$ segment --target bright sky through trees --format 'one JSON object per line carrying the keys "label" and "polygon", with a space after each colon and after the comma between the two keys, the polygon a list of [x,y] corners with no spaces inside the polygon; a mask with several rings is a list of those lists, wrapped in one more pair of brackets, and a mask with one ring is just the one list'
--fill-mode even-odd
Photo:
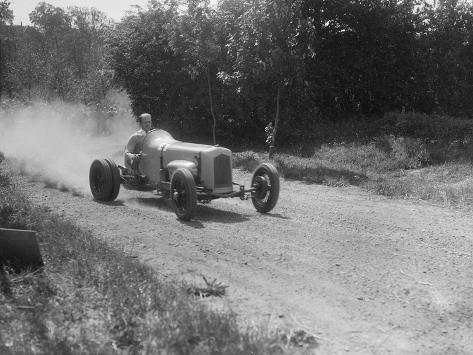
{"label": "bright sky through trees", "polygon": [[[129,10],[133,10],[133,5],[138,5],[146,9],[147,0],[44,0],[49,4],[60,7],[65,8],[69,6],[89,7],[93,7],[103,12],[116,21],[119,21],[125,14]],[[14,24],[18,24],[23,23],[24,25],[29,24],[29,13],[32,12],[41,0],[10,0],[11,4],[9,8],[13,10],[14,16]],[[218,0],[212,0],[211,3],[216,3]]]}

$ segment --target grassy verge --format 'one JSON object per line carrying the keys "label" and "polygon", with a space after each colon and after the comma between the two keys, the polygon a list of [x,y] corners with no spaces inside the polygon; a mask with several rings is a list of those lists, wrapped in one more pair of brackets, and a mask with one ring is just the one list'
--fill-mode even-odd
{"label": "grassy verge", "polygon": [[[420,199],[452,207],[473,207],[473,121],[445,117],[430,117],[423,115],[398,115],[394,117],[389,116],[383,121],[389,133],[353,142],[324,144],[314,148],[310,156],[303,157],[292,154],[279,153],[274,155],[272,161],[284,177],[314,183],[341,186],[353,185],[361,187],[378,194],[397,198]],[[268,161],[267,154],[249,151],[234,154],[234,166],[251,171],[259,162]]]}
{"label": "grassy verge", "polygon": [[[302,353],[308,351],[306,346],[292,338],[280,333],[271,333],[258,328],[241,330],[234,315],[212,311],[202,304],[194,294],[199,288],[159,280],[151,269],[113,249],[103,242],[43,208],[36,208],[16,189],[10,177],[2,173],[0,165],[0,227],[36,230],[46,267],[40,272],[27,272],[20,275],[7,272],[7,280],[1,280],[0,305],[0,354],[69,354],[88,353],[113,354],[117,353],[164,354],[259,354]],[[221,294],[224,289],[219,285],[208,284],[208,287],[216,286]],[[213,293],[208,288],[204,292]]]}

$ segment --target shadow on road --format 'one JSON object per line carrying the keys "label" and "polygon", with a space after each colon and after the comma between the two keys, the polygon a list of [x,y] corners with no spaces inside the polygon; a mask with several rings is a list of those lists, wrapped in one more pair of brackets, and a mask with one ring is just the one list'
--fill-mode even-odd
{"label": "shadow on road", "polygon": [[[198,204],[196,209],[195,216],[191,222],[179,221],[194,228],[202,228],[206,227],[200,222],[210,221],[220,223],[241,223],[250,220],[249,216],[233,212],[223,210],[205,205]],[[133,204],[133,203],[174,213],[172,203],[168,198],[158,197],[134,197],[132,198],[128,198],[126,201]]]}
{"label": "shadow on road", "polygon": [[103,205],[114,206],[123,206],[125,205],[124,201],[120,200],[118,200],[107,202],[96,200],[94,198],[94,201],[98,203]]}
{"label": "shadow on road", "polygon": [[244,222],[250,220],[249,216],[243,214],[232,212],[210,207],[205,205],[198,205],[195,216],[195,220],[206,221],[210,221],[222,223],[229,223],[227,224]]}
{"label": "shadow on road", "polygon": [[177,221],[181,223],[191,227],[195,229],[202,229],[206,227],[199,221],[198,220],[184,221],[177,218]]}
{"label": "shadow on road", "polygon": [[135,203],[144,206],[155,208],[162,210],[173,212],[174,212],[171,203],[171,201],[165,198],[161,197],[153,196],[155,197],[139,197],[127,198],[127,202]]}
{"label": "shadow on road", "polygon": [[290,220],[292,218],[276,213],[277,214],[270,213],[267,213],[263,214],[263,216],[267,216],[273,218],[277,218],[286,220]]}

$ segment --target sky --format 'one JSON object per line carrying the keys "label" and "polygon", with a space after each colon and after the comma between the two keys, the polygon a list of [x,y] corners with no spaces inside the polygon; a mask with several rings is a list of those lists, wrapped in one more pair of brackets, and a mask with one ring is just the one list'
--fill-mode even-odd
{"label": "sky", "polygon": [[[145,8],[149,0],[43,0],[46,2],[55,6],[65,8],[69,6],[89,7],[93,7],[105,13],[109,17],[118,22],[125,14],[126,10],[133,10],[132,5],[138,5]],[[29,15],[42,0],[10,0],[10,9],[13,10],[14,20],[14,24],[21,24],[26,25],[30,24],[29,19]]]}

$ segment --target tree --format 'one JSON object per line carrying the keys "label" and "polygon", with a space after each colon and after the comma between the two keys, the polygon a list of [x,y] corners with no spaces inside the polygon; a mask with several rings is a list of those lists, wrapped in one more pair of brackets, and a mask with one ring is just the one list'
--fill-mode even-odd
{"label": "tree", "polygon": [[6,82],[10,89],[18,94],[22,97],[26,97],[30,101],[35,90],[46,76],[45,68],[42,64],[44,59],[41,56],[41,48],[39,44],[41,39],[41,34],[32,28],[27,28],[21,33],[21,37],[16,46],[16,52],[13,60],[10,61],[8,67],[6,75]]}
{"label": "tree", "polygon": [[108,64],[108,58],[105,47],[105,34],[110,29],[111,23],[104,15],[95,9],[77,8],[71,8],[67,10],[42,2],[35,9],[30,15],[32,26],[14,28],[15,37],[14,50],[8,63],[4,82],[17,94],[30,100],[35,95],[46,99],[57,98],[73,101],[81,100],[86,103],[99,102],[104,99],[107,91],[112,85],[112,74]]}
{"label": "tree", "polygon": [[216,131],[217,121],[215,113],[213,93],[212,89],[216,63],[220,53],[220,49],[217,42],[217,36],[220,31],[219,25],[219,21],[214,10],[210,8],[208,0],[187,0],[187,12],[180,16],[170,34],[170,44],[177,55],[182,56],[185,61],[190,77],[194,80],[204,77],[205,79],[208,92],[208,97],[210,112],[213,122],[212,132],[213,144],[216,144]]}
{"label": "tree", "polygon": [[43,95],[50,97],[58,97],[64,100],[68,99],[72,97],[70,88],[73,81],[74,71],[70,64],[71,54],[66,50],[67,46],[72,44],[70,40],[72,30],[70,17],[63,9],[44,2],[41,2],[29,16],[34,28],[41,34],[38,44],[40,45],[39,53],[41,64],[45,69],[43,89]]}
{"label": "tree", "polygon": [[71,54],[70,59],[74,69],[74,75],[81,84],[78,88],[82,100],[87,103],[99,102],[105,99],[107,92],[112,85],[113,75],[113,71],[110,67],[110,60],[106,45],[106,39],[113,27],[112,22],[105,14],[93,8],[69,7],[68,14],[70,17],[72,30],[69,37],[72,45],[67,47],[67,51]]}
{"label": "tree", "polygon": [[232,0],[223,4],[227,23],[232,23],[229,18],[238,14],[237,23],[232,26],[227,47],[233,64],[230,73],[220,77],[228,78],[227,82],[233,82],[237,92],[251,102],[250,106],[255,111],[251,115],[259,121],[259,125],[264,127],[270,113],[274,114],[275,125],[273,137],[273,147],[275,143],[279,126],[281,100],[285,101],[285,112],[287,116],[290,110],[288,105],[290,92],[299,93],[304,71],[300,55],[296,52],[299,1],[279,0],[275,1],[265,0],[256,1],[245,1],[238,7]]}
{"label": "tree", "polygon": [[458,115],[473,114],[473,104],[471,98],[471,93],[473,89],[473,37],[473,5],[457,0],[444,0],[438,2],[437,6],[427,6],[425,20],[428,24],[428,30],[423,36],[426,45],[425,62],[429,64],[426,69],[430,94],[432,98],[432,108],[437,111]]}
{"label": "tree", "polygon": [[10,0],[0,0],[0,25],[4,25],[8,23],[12,25],[13,17],[14,19],[13,12],[9,7],[10,5]]}
{"label": "tree", "polygon": [[157,2],[153,2],[147,11],[140,10],[136,13],[130,14],[121,21],[111,33],[107,41],[110,52],[112,64],[116,77],[116,82],[126,89],[132,101],[134,113],[150,112],[154,117],[163,117],[176,118],[176,113],[180,111],[180,105],[185,105],[193,89],[187,74],[183,71],[183,59],[175,53],[169,44],[168,28],[172,26],[178,11],[178,4],[172,2],[167,5]]}
{"label": "tree", "polygon": [[310,50],[305,57],[309,84],[318,86],[318,90],[314,92],[323,111],[332,114],[374,114],[409,105],[415,78],[419,70],[419,61],[417,47],[420,28],[422,19],[416,11],[417,1],[405,0],[385,0],[381,1],[367,0],[355,0],[353,1],[303,1],[303,15],[308,23],[304,30]]}
{"label": "tree", "polygon": [[127,89],[136,111],[148,110],[190,132],[208,131],[209,121],[213,120],[212,141],[236,138],[240,141],[264,140],[264,128],[270,120],[275,122],[274,144],[298,142],[302,134],[308,142],[318,135],[314,127],[329,121],[362,117],[366,120],[392,110],[403,110],[465,114],[473,111],[473,101],[468,98],[473,88],[473,6],[462,0],[441,0],[435,8],[419,0],[221,0],[216,11],[205,0],[188,0],[184,3],[164,1],[151,1],[147,10],[140,10],[124,19],[112,33],[109,43],[117,80]]}
{"label": "tree", "polygon": [[12,24],[13,17],[13,13],[11,9],[9,9],[10,3],[8,0],[0,0],[0,99],[2,95],[3,89],[4,76],[5,58],[3,44],[3,39],[1,36],[2,32],[1,27],[8,23]]}

